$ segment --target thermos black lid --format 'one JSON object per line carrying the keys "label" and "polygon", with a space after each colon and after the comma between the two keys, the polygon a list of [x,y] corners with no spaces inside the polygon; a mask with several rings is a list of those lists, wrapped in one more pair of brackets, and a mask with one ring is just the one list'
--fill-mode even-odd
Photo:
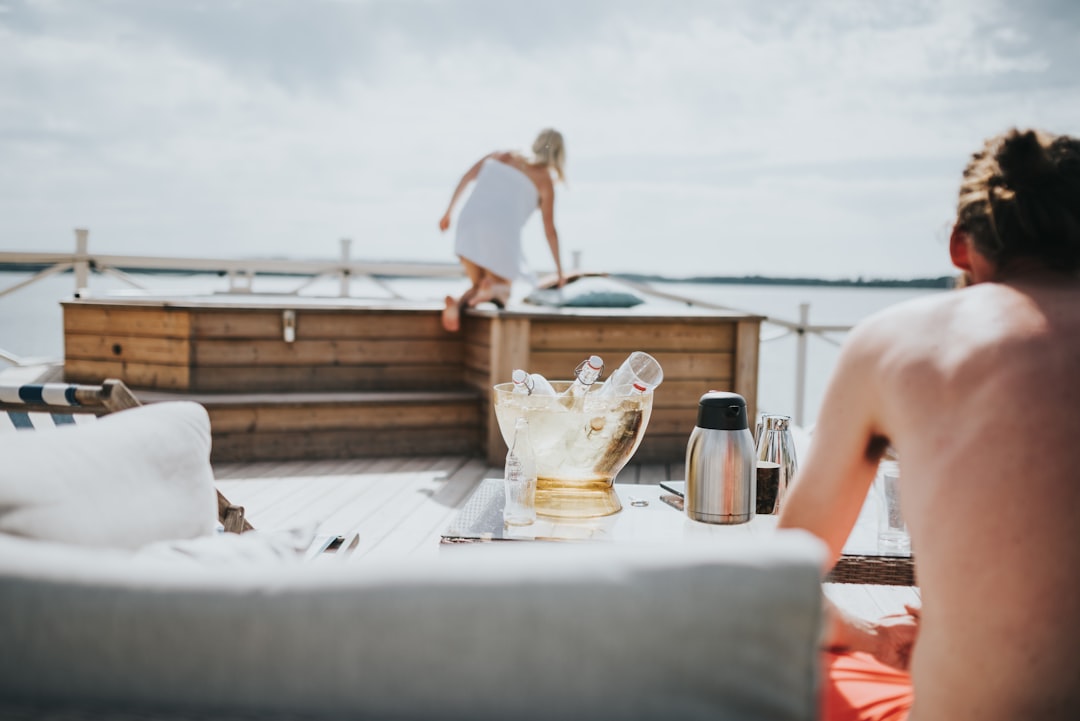
{"label": "thermos black lid", "polygon": [[699,402],[697,426],[705,429],[726,430],[738,431],[749,428],[745,399],[737,393],[716,391],[710,391],[702,396]]}

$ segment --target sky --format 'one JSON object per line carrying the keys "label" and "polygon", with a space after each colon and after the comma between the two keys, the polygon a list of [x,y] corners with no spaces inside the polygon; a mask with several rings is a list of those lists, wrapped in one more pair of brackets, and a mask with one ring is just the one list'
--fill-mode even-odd
{"label": "sky", "polygon": [[[907,278],[950,274],[946,243],[960,172],[985,138],[1017,125],[1080,135],[1080,2],[975,0],[546,0],[0,0],[0,251],[71,251],[76,227],[89,228],[91,252],[161,256],[336,258],[341,238],[351,238],[354,258],[453,262],[453,236],[436,227],[455,185],[471,164],[493,150],[527,149],[540,128],[555,127],[567,138],[567,184],[556,186],[555,217],[567,269],[577,251],[584,270],[689,276],[728,275]],[[527,223],[522,240],[528,266],[540,274],[553,268],[537,213]]]}

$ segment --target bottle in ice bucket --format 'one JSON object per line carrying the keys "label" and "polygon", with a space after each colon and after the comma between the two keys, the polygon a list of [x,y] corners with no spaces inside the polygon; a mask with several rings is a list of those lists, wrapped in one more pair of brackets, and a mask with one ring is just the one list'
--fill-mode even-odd
{"label": "bottle in ice bucket", "polygon": [[522,369],[515,369],[512,374],[513,389],[512,393],[528,395],[532,393],[533,383],[528,373]]}
{"label": "bottle in ice bucket", "polygon": [[531,394],[541,396],[556,396],[557,394],[550,382],[542,375],[536,373],[529,373],[529,382],[531,382]]}
{"label": "bottle in ice bucket", "polygon": [[535,496],[537,479],[535,457],[530,438],[528,421],[523,417],[516,420],[513,440],[506,457],[504,476],[505,501],[504,506],[504,523],[508,526],[522,526],[532,524],[536,519]]}
{"label": "bottle in ice bucket", "polygon": [[596,355],[592,355],[575,368],[575,379],[563,394],[567,407],[580,407],[584,396],[589,392],[593,384],[599,379],[604,367],[602,358]]}
{"label": "bottle in ice bucket", "polygon": [[634,391],[635,384],[645,388],[645,392],[655,389],[663,381],[663,371],[658,361],[650,355],[642,351],[635,351],[611,374],[599,390],[600,397],[619,397],[631,395]]}

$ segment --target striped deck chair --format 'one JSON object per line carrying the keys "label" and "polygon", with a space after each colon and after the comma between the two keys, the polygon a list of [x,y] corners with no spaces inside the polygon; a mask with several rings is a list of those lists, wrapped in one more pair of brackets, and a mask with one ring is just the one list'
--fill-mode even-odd
{"label": "striped deck chair", "polygon": [[[99,386],[56,383],[13,385],[0,385],[0,432],[32,430],[92,422],[100,415],[142,405],[122,380],[108,379]],[[253,529],[244,517],[244,508],[231,503],[218,490],[217,495],[219,520],[227,532],[240,533]]]}

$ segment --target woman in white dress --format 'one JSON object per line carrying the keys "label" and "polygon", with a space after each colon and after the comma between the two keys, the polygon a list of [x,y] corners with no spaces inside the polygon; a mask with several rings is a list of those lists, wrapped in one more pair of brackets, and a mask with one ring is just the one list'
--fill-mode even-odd
{"label": "woman in white dress", "polygon": [[438,227],[444,231],[449,228],[454,205],[470,182],[475,181],[475,185],[458,218],[455,251],[462,263],[472,285],[458,300],[448,295],[442,318],[443,326],[450,332],[459,331],[461,309],[489,301],[502,308],[509,298],[512,281],[521,273],[521,229],[534,210],[539,206],[547,240],[555,262],[558,287],[565,283],[560,257],[558,235],[554,223],[554,190],[552,172],[561,182],[564,178],[565,148],[561,134],[553,129],[544,129],[532,145],[532,159],[515,152],[497,151],[483,157],[466,172],[457,186]]}

